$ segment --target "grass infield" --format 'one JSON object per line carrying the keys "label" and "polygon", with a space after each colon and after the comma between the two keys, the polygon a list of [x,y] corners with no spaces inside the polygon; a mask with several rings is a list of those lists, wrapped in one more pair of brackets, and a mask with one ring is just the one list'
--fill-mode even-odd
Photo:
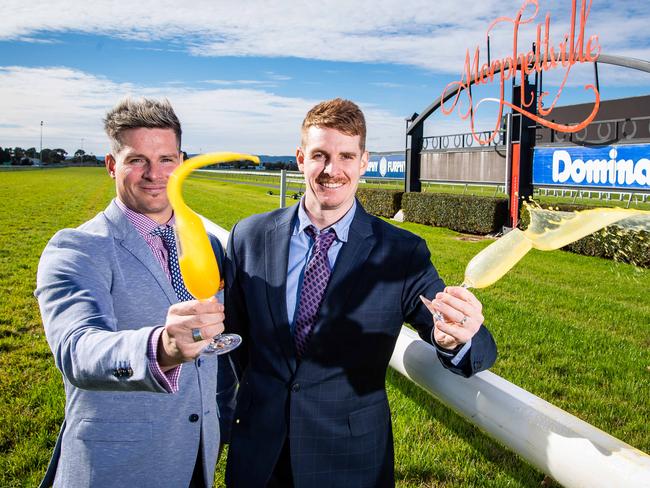
{"label": "grass infield", "polygon": [[[486,320],[498,343],[500,356],[492,371],[497,374],[645,452],[650,452],[650,434],[647,420],[650,416],[650,271],[615,262],[558,251],[548,252],[531,251],[509,274],[490,288],[475,291],[483,303]],[[39,256],[48,239],[60,228],[79,225],[101,211],[114,195],[113,183],[100,168],[69,168],[65,169],[0,173],[0,184],[0,330],[0,487],[36,486],[44,472],[63,416],[64,396],[61,379],[46,343],[33,290]],[[538,487],[545,476],[390,369],[387,383],[393,418],[397,485],[401,487]],[[266,196],[267,188],[191,178],[184,189],[189,206],[228,229],[243,216],[278,208],[278,195]],[[399,225],[426,238],[435,265],[448,284],[461,283],[465,264],[491,240],[466,240],[453,231],[407,223]],[[215,478],[217,487],[223,485],[223,457]]]}

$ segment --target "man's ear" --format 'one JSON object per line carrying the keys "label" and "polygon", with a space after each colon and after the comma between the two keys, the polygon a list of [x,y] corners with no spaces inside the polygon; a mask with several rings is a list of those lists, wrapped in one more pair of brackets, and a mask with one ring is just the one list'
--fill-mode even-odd
{"label": "man's ear", "polygon": [[300,172],[304,173],[304,161],[305,155],[303,149],[299,146],[296,151],[296,161],[298,168]]}
{"label": "man's ear", "polygon": [[369,158],[369,152],[365,150],[361,157],[361,161],[360,174],[361,175],[365,174],[366,171],[368,166]]}
{"label": "man's ear", "polygon": [[112,154],[111,155],[110,153],[106,155],[105,160],[105,166],[108,173],[111,178],[115,179],[115,167],[116,163],[115,159]]}

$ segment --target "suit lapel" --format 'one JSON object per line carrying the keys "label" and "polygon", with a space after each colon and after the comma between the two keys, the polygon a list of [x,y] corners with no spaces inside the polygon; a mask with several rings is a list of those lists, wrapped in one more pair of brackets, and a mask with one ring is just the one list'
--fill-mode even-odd
{"label": "suit lapel", "polygon": [[155,258],[149,247],[118,206],[113,201],[104,212],[107,219],[112,225],[114,230],[114,237],[119,244],[141,262],[141,263],[154,278],[157,282],[169,300],[171,304],[176,303],[178,299],[170,281],[165,274],[162,268]]}
{"label": "suit lapel", "polygon": [[319,318],[316,323],[313,334],[316,336],[325,323],[329,322],[340,313],[351,293],[351,288],[363,280],[362,272],[363,266],[376,242],[376,238],[373,234],[370,218],[358,202],[357,209],[348,234],[348,241],[343,245],[338,257],[319,312]]}
{"label": "suit lapel", "polygon": [[272,317],[273,324],[276,330],[276,334],[291,370],[296,371],[296,353],[293,338],[291,334],[286,307],[286,287],[290,239],[292,230],[291,225],[297,210],[297,204],[282,212],[272,225],[267,228],[265,236],[265,249],[266,283],[267,297]]}

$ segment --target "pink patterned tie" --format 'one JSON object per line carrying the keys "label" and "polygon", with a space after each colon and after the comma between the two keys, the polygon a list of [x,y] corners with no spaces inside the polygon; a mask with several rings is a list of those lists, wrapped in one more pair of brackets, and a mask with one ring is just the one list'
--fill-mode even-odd
{"label": "pink patterned tie", "polygon": [[315,241],[310,259],[306,266],[299,300],[294,337],[297,352],[299,359],[304,353],[309,341],[331,272],[327,255],[329,249],[336,238],[336,232],[332,229],[323,233],[316,235],[316,229],[312,226],[308,226],[304,231]]}

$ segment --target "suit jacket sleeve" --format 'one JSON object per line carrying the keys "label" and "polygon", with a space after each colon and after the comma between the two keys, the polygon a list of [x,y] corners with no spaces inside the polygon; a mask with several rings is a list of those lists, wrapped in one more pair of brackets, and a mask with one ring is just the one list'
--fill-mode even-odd
{"label": "suit jacket sleeve", "polygon": [[[218,356],[217,389],[216,398],[219,414],[220,434],[221,442],[228,443],[230,438],[230,432],[234,414],[235,401],[238,382],[231,353]],[[225,258],[223,248],[216,237],[211,236],[211,244],[225,283]]]}
{"label": "suit jacket sleeve", "polygon": [[149,368],[147,354],[148,339],[155,325],[144,324],[141,328],[129,330],[119,330],[113,307],[111,292],[112,270],[105,255],[98,257],[101,253],[107,252],[105,242],[95,242],[82,232],[66,229],[56,234],[45,248],[38,266],[36,295],[38,299],[47,339],[54,356],[57,367],[72,385],[87,390],[137,390],[166,393],[165,389],[158,383]]}
{"label": "suit jacket sleeve", "polygon": [[248,323],[249,321],[244,298],[240,281],[242,279],[237,269],[242,269],[243,264],[239,261],[243,258],[237,254],[237,224],[232,229],[229,238],[226,255],[225,264],[225,307],[226,311],[225,328],[227,331],[234,332],[242,336],[243,340],[242,344],[230,354],[238,377],[240,380],[244,370],[248,363]]}
{"label": "suit jacket sleeve", "polygon": [[[433,319],[431,313],[420,300],[420,295],[433,300],[435,294],[444,290],[445,285],[432,264],[430,258],[430,253],[424,240],[418,239],[414,249],[410,254],[411,258],[409,262],[402,303],[404,304],[404,314],[406,321],[416,328],[421,338],[432,345]],[[496,345],[492,336],[483,324],[472,340],[471,348],[456,366],[451,363],[452,357],[443,356],[437,349],[439,359],[444,367],[457,374],[467,377],[492,366],[496,359],[497,353]]]}

